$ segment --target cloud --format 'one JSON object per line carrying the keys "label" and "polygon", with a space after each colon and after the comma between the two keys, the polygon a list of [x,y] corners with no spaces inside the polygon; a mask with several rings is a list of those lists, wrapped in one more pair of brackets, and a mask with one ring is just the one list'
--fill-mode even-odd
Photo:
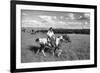
{"label": "cloud", "polygon": [[84,17],[89,18],[90,16],[90,14],[88,13],[84,13]]}
{"label": "cloud", "polygon": [[69,13],[69,15],[70,19],[74,20],[75,19],[74,14],[75,13]]}
{"label": "cloud", "polygon": [[62,25],[66,25],[66,22],[62,21],[58,21],[58,23]]}
{"label": "cloud", "polygon": [[39,17],[45,20],[50,20],[51,21],[52,20],[52,16],[50,16],[42,15],[44,16],[40,15]]}
{"label": "cloud", "polygon": [[[81,24],[82,26],[83,22],[80,21],[80,22],[77,20],[73,20],[75,19],[75,15],[73,13],[69,13],[68,17],[61,16],[57,17],[59,16],[54,16],[50,15],[52,16],[48,15],[39,15],[30,17],[28,16],[24,17],[24,19],[22,19],[22,26],[25,27],[43,27],[47,28],[51,27],[56,28],[72,28],[70,29],[78,28],[76,29],[81,28]],[[86,14],[86,16],[90,16],[88,15]],[[87,24],[89,23],[84,23],[86,24]],[[84,26],[87,27],[87,25]]]}
{"label": "cloud", "polygon": [[37,27],[43,24],[39,21],[35,20],[25,20],[23,21],[22,22],[22,27]]}
{"label": "cloud", "polygon": [[22,16],[24,16],[29,15],[27,13],[23,12],[22,11]]}
{"label": "cloud", "polygon": [[50,26],[55,26],[57,22],[52,18],[54,18],[58,19],[56,17],[52,16],[40,15],[39,17],[46,21],[49,27]]}

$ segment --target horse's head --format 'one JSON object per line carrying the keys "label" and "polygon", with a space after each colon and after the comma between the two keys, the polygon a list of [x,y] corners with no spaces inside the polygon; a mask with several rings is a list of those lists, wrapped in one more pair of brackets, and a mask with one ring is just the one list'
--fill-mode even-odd
{"label": "horse's head", "polygon": [[38,38],[34,41],[39,42],[39,38]]}
{"label": "horse's head", "polygon": [[58,36],[58,37],[61,41],[65,41],[64,40],[63,36]]}

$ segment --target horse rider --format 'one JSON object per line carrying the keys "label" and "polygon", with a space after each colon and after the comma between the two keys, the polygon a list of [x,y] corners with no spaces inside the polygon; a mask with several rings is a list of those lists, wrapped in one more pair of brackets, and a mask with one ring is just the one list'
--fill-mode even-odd
{"label": "horse rider", "polygon": [[47,33],[47,37],[48,43],[52,44],[51,45],[51,47],[55,47],[55,35],[52,27],[50,27]]}

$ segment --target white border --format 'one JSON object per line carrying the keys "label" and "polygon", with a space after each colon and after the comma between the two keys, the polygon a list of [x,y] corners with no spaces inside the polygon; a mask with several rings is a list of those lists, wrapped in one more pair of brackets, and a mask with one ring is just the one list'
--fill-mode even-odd
{"label": "white border", "polygon": [[[31,5],[33,6],[29,5],[16,5],[16,68],[19,69],[28,68],[32,68],[47,67],[62,66],[66,66],[81,65],[94,64],[94,10],[92,9],[76,8],[62,7],[58,7],[44,6],[37,6]],[[30,63],[21,63],[21,9],[34,10],[38,10],[53,11],[63,11],[78,12],[89,12],[90,14],[90,30],[91,28],[90,37],[90,42],[91,40],[90,45],[90,60],[86,60],[72,61],[67,61],[53,62],[40,62],[36,63],[38,62]]]}

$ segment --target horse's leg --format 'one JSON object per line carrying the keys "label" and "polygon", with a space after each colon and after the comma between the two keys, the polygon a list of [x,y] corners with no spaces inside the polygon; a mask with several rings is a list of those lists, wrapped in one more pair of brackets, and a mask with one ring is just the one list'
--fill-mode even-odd
{"label": "horse's leg", "polygon": [[55,55],[54,52],[55,51],[52,52],[53,56]]}
{"label": "horse's leg", "polygon": [[49,52],[50,50],[50,52],[54,57],[54,51],[53,47],[50,47]]}
{"label": "horse's leg", "polygon": [[45,51],[44,53],[45,46],[42,50],[43,55],[46,56]]}
{"label": "horse's leg", "polygon": [[59,50],[58,57],[61,55],[62,51],[63,50]]}
{"label": "horse's leg", "polygon": [[42,50],[43,55],[46,56],[46,53],[45,55],[44,50]]}
{"label": "horse's leg", "polygon": [[55,56],[56,50],[57,49],[54,39],[52,43],[53,51],[53,56]]}
{"label": "horse's leg", "polygon": [[55,49],[56,48],[52,47],[52,53],[54,57],[55,55]]}
{"label": "horse's leg", "polygon": [[56,55],[56,51],[57,49],[58,48],[54,47],[53,51],[54,57]]}
{"label": "horse's leg", "polygon": [[37,55],[40,51],[40,50],[39,48],[36,53]]}

